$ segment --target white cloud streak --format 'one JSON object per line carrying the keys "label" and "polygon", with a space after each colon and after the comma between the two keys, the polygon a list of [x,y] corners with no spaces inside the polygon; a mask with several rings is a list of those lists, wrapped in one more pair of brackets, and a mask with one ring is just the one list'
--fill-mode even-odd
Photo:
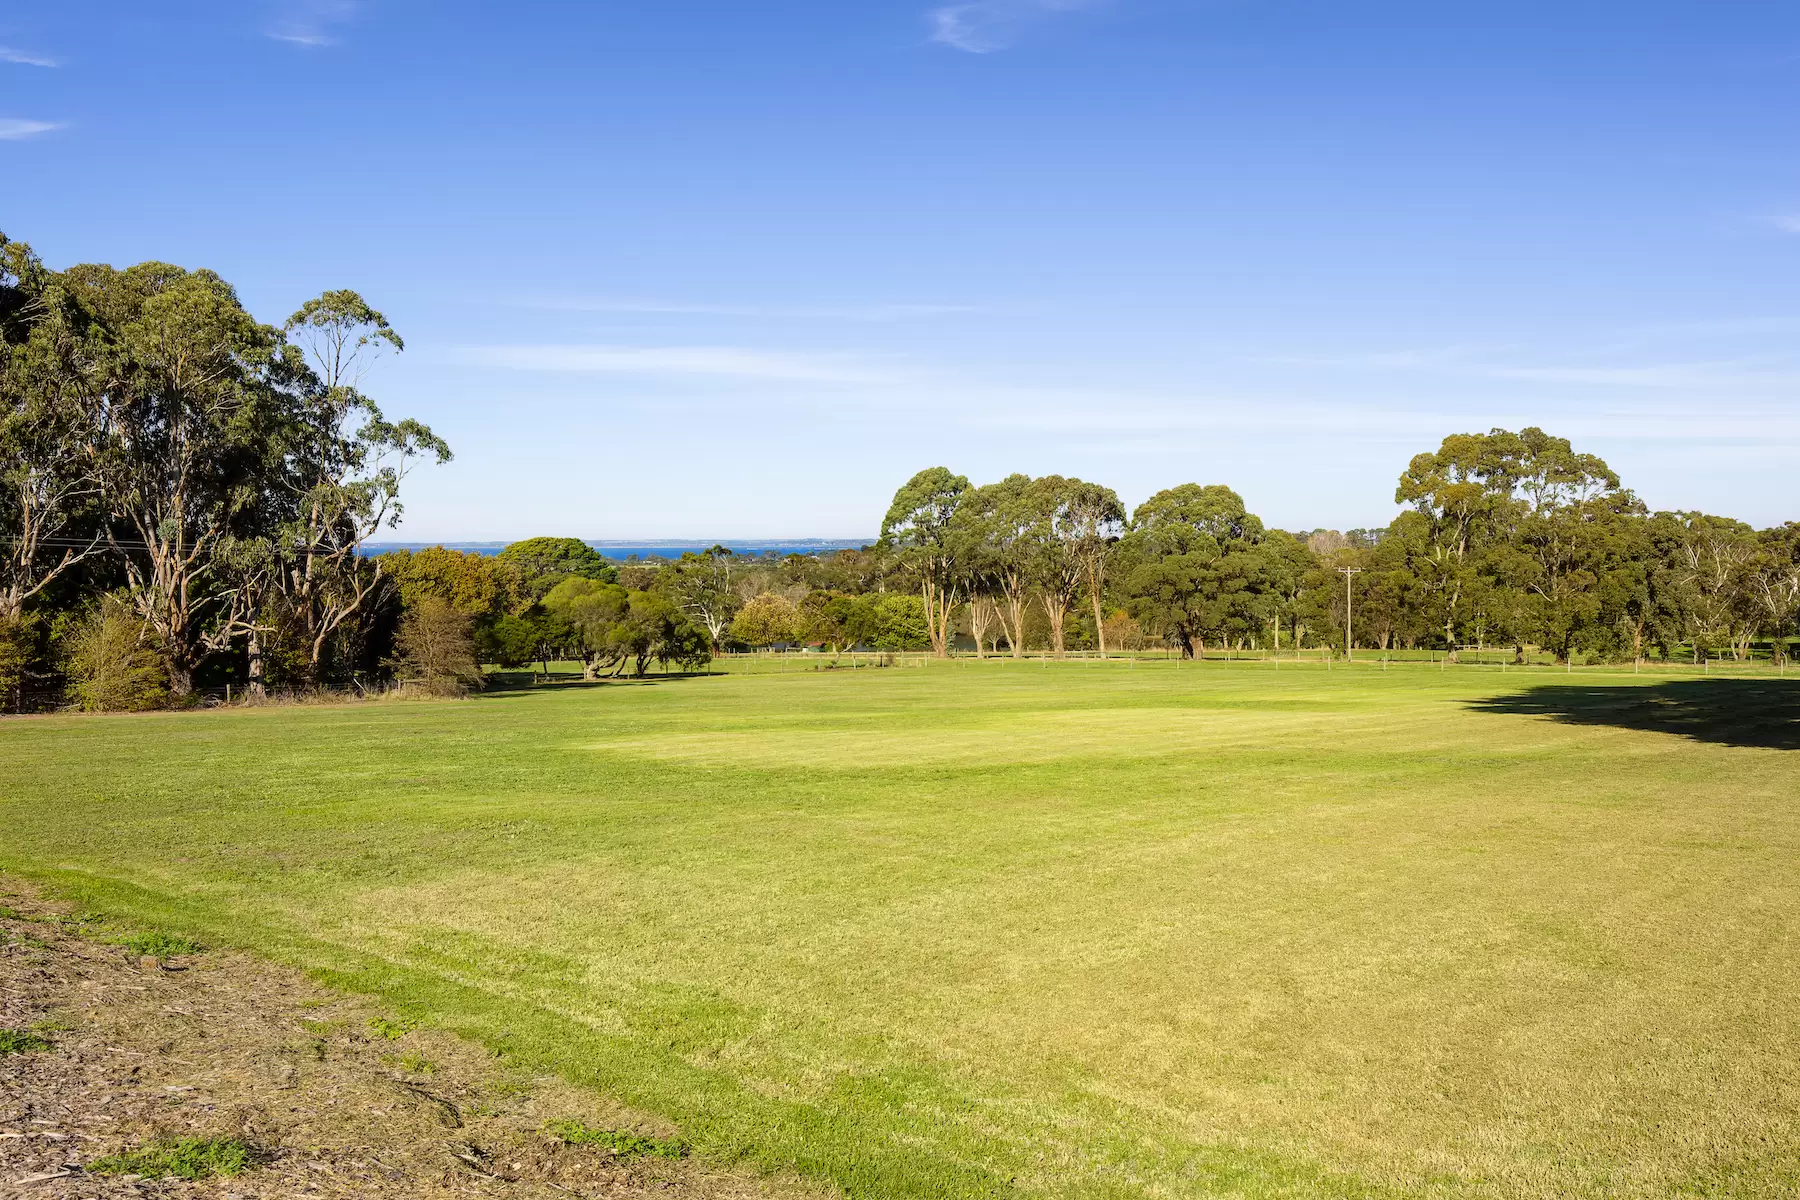
{"label": "white cloud streak", "polygon": [[1423,370],[1455,368],[1479,356],[1502,352],[1506,346],[1459,345],[1358,352],[1330,355],[1284,355],[1261,358],[1254,361],[1273,365],[1341,368],[1359,370]]}
{"label": "white cloud streak", "polygon": [[1770,224],[1776,229],[1784,233],[1800,235],[1800,212],[1781,214],[1770,218]]}
{"label": "white cloud streak", "polygon": [[1492,379],[1570,385],[1652,389],[1691,390],[1800,387],[1800,372],[1758,369],[1755,364],[1734,361],[1603,366],[1493,366],[1472,369],[1466,373]]}
{"label": "white cloud streak", "polygon": [[55,68],[62,65],[60,60],[0,45],[0,62],[44,68]]}
{"label": "white cloud streak", "polygon": [[271,38],[304,48],[316,48],[334,44],[335,39],[320,32],[282,27],[272,30],[267,34]]}
{"label": "white cloud streak", "polygon": [[1666,340],[1670,337],[1704,338],[1731,337],[1800,331],[1800,316],[1752,316],[1666,322],[1630,327],[1625,332],[1639,340],[1650,337]]}
{"label": "white cloud streak", "polygon": [[1078,11],[1094,7],[1096,0],[968,0],[930,10],[931,41],[962,52],[984,54],[1003,49],[1012,43],[1026,26],[1048,15]]}
{"label": "white cloud streak", "polygon": [[18,118],[0,118],[0,140],[20,140],[32,138],[62,128],[60,123]]}
{"label": "white cloud streak", "polygon": [[[1700,381],[1710,384],[1713,363],[1673,368],[1492,368],[1484,377],[1534,386],[1527,391],[1448,406],[1359,399],[1325,403],[1267,391],[1219,392],[1022,384],[973,380],[923,367],[894,368],[851,355],[770,351],[740,347],[667,347],[568,345],[492,345],[459,347],[448,356],[457,364],[519,371],[691,381],[704,387],[654,404],[703,415],[737,412],[752,394],[787,419],[829,427],[878,427],[890,421],[895,397],[904,395],[908,410],[942,427],[985,438],[995,434],[1110,453],[1148,453],[1211,445],[1220,434],[1330,435],[1384,443],[1430,440],[1457,429],[1551,425],[1562,435],[1594,439],[1800,445],[1800,413],[1779,394],[1742,388],[1698,406],[1673,390]],[[1539,393],[1539,387],[1623,388],[1581,400],[1567,392]],[[769,384],[827,385],[836,390],[766,390]],[[1769,373],[1751,378],[1800,386],[1800,377]]]}
{"label": "white cloud streak", "polygon": [[356,0],[293,0],[285,6],[285,11],[265,31],[268,37],[305,49],[310,49],[333,45],[337,39],[329,27],[351,19],[356,10]]}
{"label": "white cloud streak", "polygon": [[890,384],[900,382],[901,375],[847,355],[770,351],[738,347],[653,347],[606,345],[529,344],[460,347],[451,354],[456,361],[469,365],[523,371],[583,374],[731,378],[748,381],[830,384]]}
{"label": "white cloud streak", "polygon": [[1800,387],[1800,369],[1762,359],[1733,359],[1690,362],[1636,363],[1520,363],[1497,360],[1495,348],[1444,347],[1325,356],[1293,356],[1259,360],[1274,365],[1377,372],[1425,373],[1457,378],[1578,386],[1663,390],[1786,389]]}
{"label": "white cloud streak", "polygon": [[690,303],[552,295],[516,298],[506,302],[516,307],[549,311],[590,312],[628,315],[726,317],[761,319],[815,319],[878,322],[970,314],[993,311],[975,306],[943,304],[883,304],[859,306],[779,306]]}

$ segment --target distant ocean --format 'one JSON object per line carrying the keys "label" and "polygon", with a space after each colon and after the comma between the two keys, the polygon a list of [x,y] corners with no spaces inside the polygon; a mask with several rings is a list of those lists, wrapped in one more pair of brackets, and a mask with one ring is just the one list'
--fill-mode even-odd
{"label": "distant ocean", "polygon": [[[842,540],[814,539],[741,540],[696,541],[688,542],[587,540],[587,544],[606,557],[621,560],[633,557],[675,559],[685,552],[699,552],[721,543],[738,555],[757,556],[772,553],[782,556],[793,554],[813,555],[828,554],[843,549],[859,549],[874,542],[875,538]],[[437,546],[468,553],[496,555],[510,543],[506,542],[386,542],[363,544],[362,555],[376,555],[396,550],[419,550]]]}

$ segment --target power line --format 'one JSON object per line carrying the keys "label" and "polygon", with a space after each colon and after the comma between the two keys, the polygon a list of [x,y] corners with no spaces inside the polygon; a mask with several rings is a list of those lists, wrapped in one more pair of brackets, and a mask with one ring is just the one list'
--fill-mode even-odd
{"label": "power line", "polygon": [[[0,536],[0,545],[23,545],[29,543],[47,549],[58,549],[113,548],[139,550],[148,550],[168,546],[172,543],[152,543],[139,539],[82,539],[50,538],[28,539]],[[279,548],[307,549],[305,542]],[[358,541],[352,548],[360,549],[363,543]]]}
{"label": "power line", "polygon": [[1351,588],[1353,575],[1361,572],[1362,568],[1345,568],[1341,567],[1336,569],[1345,575],[1346,581],[1346,663],[1350,662],[1352,658],[1352,595]]}

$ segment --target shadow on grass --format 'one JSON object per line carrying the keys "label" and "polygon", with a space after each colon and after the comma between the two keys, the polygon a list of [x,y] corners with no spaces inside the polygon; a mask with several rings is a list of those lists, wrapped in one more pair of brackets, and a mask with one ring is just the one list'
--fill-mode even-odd
{"label": "shadow on grass", "polygon": [[547,695],[566,691],[606,688],[657,686],[666,683],[721,674],[723,672],[701,670],[692,672],[652,673],[639,677],[628,673],[615,677],[607,676],[594,680],[585,680],[577,673],[555,673],[548,679],[530,672],[495,672],[487,675],[478,696],[514,696],[530,694]]}
{"label": "shadow on grass", "polygon": [[1480,712],[1543,716],[1564,724],[1615,727],[1670,734],[1718,744],[1788,750],[1800,749],[1800,681],[1760,680],[1675,681],[1649,686],[1543,685],[1512,695],[1474,702],[1471,707]]}

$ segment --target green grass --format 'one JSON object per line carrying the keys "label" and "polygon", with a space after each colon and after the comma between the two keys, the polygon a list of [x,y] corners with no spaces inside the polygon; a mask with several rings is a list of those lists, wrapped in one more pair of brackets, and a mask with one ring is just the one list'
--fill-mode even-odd
{"label": "green grass", "polygon": [[378,997],[400,1021],[442,1025],[671,1121],[698,1156],[800,1169],[860,1196],[1562,1197],[1793,1194],[1800,1179],[1800,683],[1480,668],[1034,663],[825,672],[736,669],[715,677],[512,691],[471,701],[22,720],[0,724],[0,866],[46,882],[112,919],[266,952]]}
{"label": "green grass", "polygon": [[168,1142],[157,1142],[134,1151],[99,1158],[86,1165],[87,1172],[104,1175],[135,1175],[153,1179],[173,1178],[194,1181],[216,1176],[233,1176],[254,1166],[254,1151],[247,1143],[235,1138],[185,1139]]}

